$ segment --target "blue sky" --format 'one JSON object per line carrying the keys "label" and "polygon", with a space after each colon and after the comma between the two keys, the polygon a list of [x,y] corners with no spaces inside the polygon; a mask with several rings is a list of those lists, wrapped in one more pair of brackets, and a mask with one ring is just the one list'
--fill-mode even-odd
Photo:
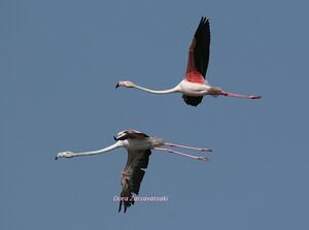
{"label": "blue sky", "polygon": [[[308,3],[304,1],[216,1],[132,1],[30,0],[24,1],[2,0],[0,4],[0,90],[1,94],[0,171],[0,228],[5,230],[28,229],[143,229],[202,227],[212,229],[308,229],[309,158],[308,151],[308,39]],[[63,150],[79,151],[96,149],[113,143],[112,135],[125,128],[134,128],[173,142],[214,148],[210,161],[206,164],[154,151],[140,191],[141,195],[167,195],[169,200],[163,203],[140,203],[129,209],[126,215],[117,213],[118,204],[111,201],[120,191],[120,173],[126,161],[126,153],[123,149],[99,157],[53,161],[55,154]],[[152,88],[170,88],[182,79],[187,61],[187,49],[201,16],[209,16],[211,24],[211,57],[208,72],[209,82],[230,91],[263,95],[262,101],[249,101],[230,98],[206,98],[198,108],[185,106],[180,95],[157,96],[126,89],[115,90],[114,85],[119,80],[129,79]]]}

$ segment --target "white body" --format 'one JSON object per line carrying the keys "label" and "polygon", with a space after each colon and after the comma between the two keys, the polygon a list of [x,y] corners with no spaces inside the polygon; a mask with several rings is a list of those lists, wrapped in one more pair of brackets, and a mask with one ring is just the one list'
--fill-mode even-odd
{"label": "white body", "polygon": [[123,147],[127,149],[129,151],[140,151],[148,149],[153,149],[160,146],[164,145],[164,141],[162,139],[158,138],[148,137],[149,138],[139,139],[131,139],[121,140]]}
{"label": "white body", "polygon": [[207,95],[209,90],[211,87],[207,84],[203,84],[190,82],[185,79],[183,80],[176,86],[180,88],[179,92],[189,96],[202,96]]}

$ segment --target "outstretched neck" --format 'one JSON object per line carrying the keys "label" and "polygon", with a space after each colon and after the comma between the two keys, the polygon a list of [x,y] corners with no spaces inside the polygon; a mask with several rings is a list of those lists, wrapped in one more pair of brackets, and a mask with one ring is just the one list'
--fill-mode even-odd
{"label": "outstretched neck", "polygon": [[155,90],[146,88],[141,86],[135,85],[134,88],[139,89],[139,90],[154,94],[169,94],[179,92],[179,87],[177,86],[170,89],[162,90]]}
{"label": "outstretched neck", "polygon": [[93,151],[82,152],[78,153],[74,153],[73,156],[73,157],[88,156],[92,156],[101,154],[109,152],[121,147],[123,147],[123,142],[121,141],[117,141],[116,143],[106,147],[105,148]]}

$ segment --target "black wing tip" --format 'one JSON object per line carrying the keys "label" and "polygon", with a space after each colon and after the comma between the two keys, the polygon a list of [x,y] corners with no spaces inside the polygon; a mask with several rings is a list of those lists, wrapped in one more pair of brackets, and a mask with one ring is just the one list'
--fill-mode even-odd
{"label": "black wing tip", "polygon": [[118,213],[120,213],[122,209],[122,204],[123,206],[123,213],[126,213],[128,207],[131,207],[129,206],[134,205],[134,198],[130,198],[133,200],[127,200],[129,201],[124,200],[120,200],[119,204]]}
{"label": "black wing tip", "polygon": [[120,200],[119,204],[118,213],[121,211],[122,207],[122,200]]}
{"label": "black wing tip", "polygon": [[127,201],[120,200],[119,204],[118,213],[120,213],[122,209],[122,204],[124,206],[123,211],[123,213],[126,213],[127,209],[128,205],[129,206],[126,202]]}
{"label": "black wing tip", "polygon": [[118,213],[120,213],[122,209],[122,205],[123,207],[123,213],[126,213],[127,209],[128,208],[133,205],[134,205],[135,201],[134,196],[132,193],[132,192],[127,193],[123,191],[122,193],[121,191],[119,205],[118,209]]}
{"label": "black wing tip", "polygon": [[188,105],[196,107],[202,102],[203,98],[202,96],[198,97],[194,97],[185,95],[182,95],[184,102]]}
{"label": "black wing tip", "polygon": [[209,17],[205,16],[202,16],[200,22],[201,24],[205,24],[209,22]]}

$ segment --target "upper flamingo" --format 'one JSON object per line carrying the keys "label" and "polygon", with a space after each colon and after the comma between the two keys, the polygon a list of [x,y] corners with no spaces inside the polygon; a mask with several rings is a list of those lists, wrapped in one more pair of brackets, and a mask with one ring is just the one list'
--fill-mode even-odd
{"label": "upper flamingo", "polygon": [[225,96],[242,98],[249,99],[260,99],[260,96],[244,95],[228,92],[224,91],[222,88],[216,87],[209,85],[206,79],[206,74],[208,66],[209,60],[210,32],[209,21],[207,17],[202,17],[195,33],[189,49],[188,61],[187,66],[185,77],[179,84],[174,87],[170,89],[164,90],[154,90],[139,86],[134,83],[130,81],[120,81],[117,83],[116,88],[121,87],[131,88],[135,88],[143,91],[155,94],[159,94],[182,93],[184,101],[189,105],[196,106],[202,102],[203,96],[209,95],[216,96]]}

